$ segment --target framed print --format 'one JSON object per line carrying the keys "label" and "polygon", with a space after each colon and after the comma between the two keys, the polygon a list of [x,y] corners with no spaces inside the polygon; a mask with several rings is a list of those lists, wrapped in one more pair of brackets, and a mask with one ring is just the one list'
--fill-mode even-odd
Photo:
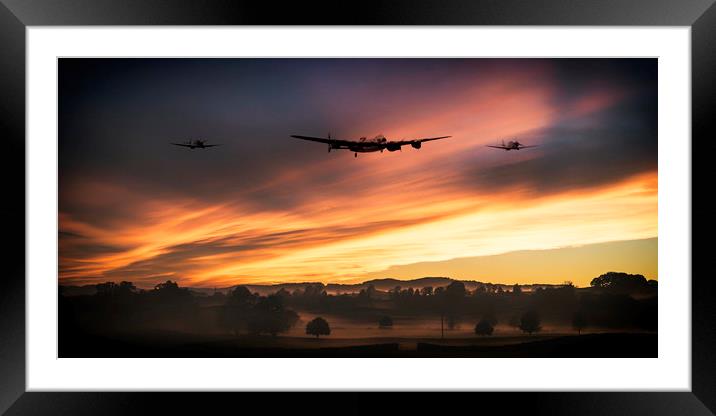
{"label": "framed print", "polygon": [[[509,357],[658,357],[657,182],[657,60],[653,58],[523,58],[62,58],[58,59],[59,358],[196,357],[486,358]],[[215,96],[230,87],[232,92],[210,138],[200,138],[206,122],[216,117]],[[373,137],[351,137],[352,125],[404,125]],[[516,138],[494,141],[489,138],[514,123],[526,131]],[[337,125],[326,136],[309,132],[324,118]],[[172,120],[173,130],[157,131],[157,118]],[[285,135],[295,124],[308,133]],[[184,137],[188,139],[154,140],[154,135]],[[456,126],[447,134],[439,130],[446,124]],[[411,128],[405,115],[420,120]],[[122,96],[111,86],[123,85]],[[564,209],[577,215],[553,214]],[[135,118],[129,125],[114,121]]]}
{"label": "framed print", "polygon": [[[8,273],[2,292],[2,408],[10,414],[155,412],[170,395],[184,412],[220,411],[224,395],[183,395],[175,392],[341,392],[332,398],[355,412],[372,411],[359,391],[465,391],[458,400],[498,400],[509,411],[609,414],[616,412],[710,414],[716,409],[712,285],[703,269],[708,250],[692,238],[712,231],[713,220],[695,191],[708,188],[714,55],[712,43],[716,11],[710,2],[529,4],[464,2],[375,5],[352,14],[328,8],[337,19],[316,18],[308,9],[275,11],[249,3],[144,3],[2,2],[3,137],[7,137],[6,178],[25,177],[6,186],[14,203],[4,207],[13,237],[7,253]],[[288,411],[299,397],[274,401]],[[444,410],[439,399],[417,407]]]}

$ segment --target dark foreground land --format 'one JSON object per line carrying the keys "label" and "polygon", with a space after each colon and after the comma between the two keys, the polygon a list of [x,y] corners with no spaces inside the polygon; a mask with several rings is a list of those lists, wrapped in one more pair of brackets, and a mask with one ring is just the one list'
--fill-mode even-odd
{"label": "dark foreground land", "polygon": [[185,358],[228,358],[232,357],[275,358],[300,357],[359,358],[402,357],[499,358],[506,357],[531,358],[656,358],[658,354],[657,334],[635,333],[604,333],[598,334],[556,336],[552,337],[526,336],[519,343],[514,340],[500,345],[489,344],[485,345],[479,340],[403,339],[351,340],[317,340],[301,338],[279,338],[273,341],[269,338],[205,340],[201,338],[167,334],[159,338],[81,335],[73,338],[71,342],[59,342],[59,357],[92,357],[153,358],[162,357]]}

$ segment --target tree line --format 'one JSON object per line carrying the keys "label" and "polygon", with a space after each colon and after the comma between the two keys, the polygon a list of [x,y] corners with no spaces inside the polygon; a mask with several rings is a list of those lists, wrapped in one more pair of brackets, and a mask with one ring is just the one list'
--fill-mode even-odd
{"label": "tree line", "polygon": [[[641,276],[610,272],[593,279],[589,289],[579,289],[567,282],[563,286],[526,292],[516,285],[510,290],[488,290],[483,287],[469,292],[461,281],[455,281],[444,287],[415,289],[395,287],[389,291],[379,291],[370,286],[357,293],[329,295],[322,284],[311,284],[292,292],[282,289],[270,295],[262,296],[242,286],[234,287],[227,295],[218,291],[208,296],[202,296],[172,281],[163,282],[148,290],[137,289],[131,281],[98,283],[95,295],[75,296],[60,296],[60,332],[121,332],[161,330],[200,333],[216,331],[242,335],[265,335],[274,336],[285,333],[298,324],[300,317],[297,311],[307,311],[320,316],[333,315],[376,322],[376,327],[386,329],[396,327],[396,317],[416,317],[439,320],[442,331],[454,329],[461,324],[472,324],[476,335],[491,336],[500,321],[527,334],[539,333],[545,321],[570,326],[578,333],[590,327],[657,330],[657,284]],[[319,317],[306,324],[305,334],[317,337],[331,335],[330,324],[325,318]]]}

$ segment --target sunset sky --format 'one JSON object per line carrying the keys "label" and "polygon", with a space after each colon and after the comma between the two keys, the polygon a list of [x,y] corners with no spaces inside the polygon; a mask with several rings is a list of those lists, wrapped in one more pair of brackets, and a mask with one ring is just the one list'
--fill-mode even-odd
{"label": "sunset sky", "polygon": [[[59,283],[82,284],[129,280],[144,288],[171,278],[183,285],[207,287],[294,281],[352,282],[381,277],[411,278],[441,276],[505,283],[560,283],[567,279],[582,287],[604,271],[626,271],[657,279],[657,59],[64,59],[59,63]],[[397,152],[353,154],[345,150],[328,153],[326,145],[289,138],[293,134],[325,136],[330,131],[333,138],[348,139],[384,134],[389,140],[449,135],[454,137]],[[484,147],[502,140],[517,140],[540,147],[510,152]],[[223,145],[208,150],[179,148],[168,143],[200,138]]]}

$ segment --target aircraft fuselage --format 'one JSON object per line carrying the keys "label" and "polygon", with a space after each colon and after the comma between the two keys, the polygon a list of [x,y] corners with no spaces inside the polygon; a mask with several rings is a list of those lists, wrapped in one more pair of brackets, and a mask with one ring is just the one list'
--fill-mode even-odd
{"label": "aircraft fuselage", "polygon": [[380,144],[376,144],[374,145],[364,145],[359,147],[355,146],[345,147],[349,150],[353,152],[366,153],[371,152],[382,151],[386,147]]}
{"label": "aircraft fuselage", "polygon": [[188,148],[192,150],[197,148],[202,149],[206,149],[212,147],[219,146],[219,144],[207,144],[205,140],[195,140],[191,141],[186,141],[182,143],[170,143],[173,145],[184,147]]}
{"label": "aircraft fuselage", "polygon": [[358,153],[382,152],[386,149],[389,153],[401,150],[402,146],[409,145],[415,149],[420,149],[423,142],[444,139],[452,136],[431,137],[407,140],[388,141],[383,135],[379,135],[372,139],[368,139],[362,136],[358,141],[348,140],[332,139],[329,134],[327,138],[311,136],[291,135],[290,137],[327,144],[329,153],[334,149],[339,150],[348,150],[354,153],[356,157]]}
{"label": "aircraft fuselage", "polygon": [[[382,151],[387,149],[386,144],[386,139],[382,137],[377,138],[372,140],[365,140],[363,137],[360,142],[358,142],[354,145],[329,144],[329,151],[334,150],[348,150],[355,153],[366,153],[373,152]],[[388,149],[390,151],[394,150]]]}
{"label": "aircraft fuselage", "polygon": [[526,146],[521,143],[517,141],[510,141],[506,143],[503,141],[502,145],[495,146],[489,145],[487,146],[490,147],[501,149],[506,151],[515,150],[520,150],[527,147],[535,147],[533,146]]}

